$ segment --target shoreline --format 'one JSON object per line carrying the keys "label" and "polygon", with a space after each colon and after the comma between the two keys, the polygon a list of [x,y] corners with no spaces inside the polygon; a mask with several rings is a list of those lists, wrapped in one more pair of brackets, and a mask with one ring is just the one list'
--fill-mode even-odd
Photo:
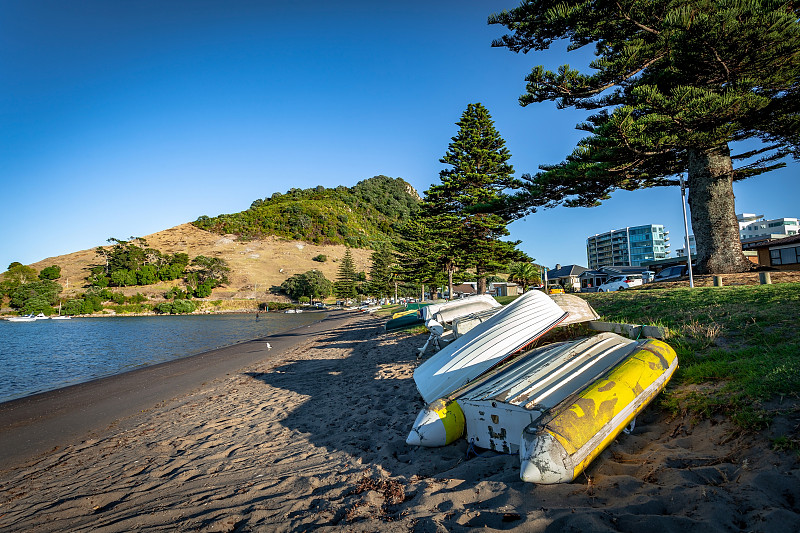
{"label": "shoreline", "polygon": [[[232,314],[258,314],[265,313],[281,314],[285,311],[262,311],[257,309],[247,308],[240,309],[194,311],[190,313],[180,313],[176,314],[166,313],[159,313],[152,311],[145,313],[118,313],[114,312],[108,313],[98,313],[74,315],[67,315],[73,318],[104,318],[127,317],[178,316],[196,316]],[[307,309],[302,309],[302,313],[322,312],[325,313],[342,310],[341,309],[331,308],[320,309],[318,308],[311,308]],[[17,315],[1,314],[0,321],[19,316]],[[45,319],[50,319],[53,317],[49,316]]]}
{"label": "shoreline", "polygon": [[[160,327],[162,318],[169,329],[171,321],[180,321],[197,332],[203,332],[205,320],[242,319],[255,316],[256,322],[263,321],[267,324],[281,324],[277,327],[270,327],[265,331],[255,330],[236,335],[225,335],[225,331],[217,331],[218,336],[202,336],[216,341],[194,342],[184,347],[181,342],[169,342],[165,336],[163,343],[149,344],[146,349],[161,356],[136,357],[132,360],[123,360],[117,365],[112,364],[93,372],[84,372],[76,362],[72,368],[55,369],[39,381],[26,381],[30,373],[21,373],[17,367],[8,370],[16,387],[4,387],[0,395],[0,404],[108,377],[165,362],[193,356],[260,338],[267,335],[310,325],[325,319],[334,310],[320,310],[321,313],[302,313],[295,319],[295,315],[252,313],[228,313],[172,315],[138,315],[131,321],[123,320],[126,325],[137,324],[141,320],[159,316],[151,327]],[[52,329],[51,324],[45,320],[23,325],[4,325],[0,319],[0,333],[14,335],[17,331],[24,337],[30,335],[38,336],[42,331],[63,333],[70,335],[74,328],[81,328],[80,324],[95,324],[91,321],[86,322],[79,320],[71,322],[56,321],[56,329]],[[48,354],[47,348],[29,348],[26,353],[40,364],[47,364],[46,359],[37,359],[35,354]],[[102,322],[108,325],[117,324],[116,320],[125,319],[124,315],[106,315],[114,320]],[[0,361],[6,362],[13,351],[0,349]],[[95,351],[95,357],[100,357],[99,353]],[[90,360],[89,365],[97,363]],[[51,349],[60,348],[51,345]]]}
{"label": "shoreline", "polygon": [[[262,358],[275,359],[306,336],[315,335],[349,318],[348,313],[330,313],[309,325],[300,326],[269,336],[244,341],[216,349],[130,370],[117,374],[5,401],[0,403],[0,456],[7,467],[62,445],[64,440],[71,442],[81,435],[97,431],[121,418],[132,416],[174,396],[191,390],[203,382],[233,372]],[[302,335],[297,336],[296,330],[303,330]],[[272,349],[265,348],[268,341]]]}
{"label": "shoreline", "polygon": [[425,334],[383,332],[381,319],[359,313],[342,313],[339,318],[287,336],[285,348],[265,355],[264,342],[235,345],[255,362],[157,400],[156,404],[93,433],[21,463],[0,466],[0,528],[4,531],[248,531],[467,532],[475,530],[527,532],[572,531],[731,531],[794,532],[800,529],[800,464],[793,454],[772,450],[767,434],[740,435],[724,417],[697,421],[669,415],[651,405],[639,417],[631,435],[622,434],[572,483],[539,486],[519,480],[519,457],[472,448],[462,439],[440,449],[409,446],[404,441],[423,403],[413,381],[413,372],[420,363],[415,350],[425,341]]}

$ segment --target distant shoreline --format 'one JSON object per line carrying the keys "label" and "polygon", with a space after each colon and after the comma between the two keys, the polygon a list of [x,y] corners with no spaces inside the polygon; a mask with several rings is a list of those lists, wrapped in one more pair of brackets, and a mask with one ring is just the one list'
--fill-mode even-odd
{"label": "distant shoreline", "polygon": [[[203,315],[246,314],[275,313],[283,313],[283,310],[279,311],[246,309],[236,309],[238,310],[200,311],[196,311],[189,313],[180,313],[176,314],[151,312],[143,313],[99,313],[75,315],[68,315],[72,318],[97,318],[130,317],[134,316],[138,317],[147,316],[182,316]],[[331,312],[331,309],[308,308],[310,309],[302,309],[302,313],[313,312]],[[1,314],[0,320],[4,320],[21,315],[15,315]],[[50,315],[47,319],[51,318],[59,315]]]}

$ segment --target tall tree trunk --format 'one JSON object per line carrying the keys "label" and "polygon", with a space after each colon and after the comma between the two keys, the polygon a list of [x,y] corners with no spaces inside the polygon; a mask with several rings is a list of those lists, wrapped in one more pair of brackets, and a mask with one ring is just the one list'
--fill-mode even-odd
{"label": "tall tree trunk", "polygon": [[453,269],[449,267],[448,272],[448,297],[450,300],[454,299],[453,288]]}
{"label": "tall tree trunk", "polygon": [[728,145],[724,144],[710,149],[690,149],[688,169],[689,203],[691,211],[691,219],[697,247],[697,272],[703,274],[716,274],[744,272],[752,269],[753,264],[744,257],[741,245],[732,184],[733,170]]}
{"label": "tall tree trunk", "polygon": [[486,294],[487,286],[487,280],[486,276],[482,275],[479,272],[477,280],[477,294],[482,295],[482,294]]}

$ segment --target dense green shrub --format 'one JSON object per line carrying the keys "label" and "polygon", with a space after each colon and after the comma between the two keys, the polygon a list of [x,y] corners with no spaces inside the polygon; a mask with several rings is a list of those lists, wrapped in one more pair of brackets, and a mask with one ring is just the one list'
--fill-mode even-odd
{"label": "dense green shrub", "polygon": [[171,255],[165,254],[156,249],[148,247],[145,239],[137,238],[127,241],[112,238],[108,241],[114,243],[110,249],[106,247],[99,247],[94,251],[102,260],[104,264],[93,267],[89,279],[90,284],[102,287],[110,285],[119,286],[150,285],[160,280],[167,281],[180,278],[184,273],[189,261],[188,254],[178,253]]}
{"label": "dense green shrub", "polygon": [[137,292],[135,295],[128,298],[128,301],[133,304],[139,304],[147,301],[149,299],[144,294]]}
{"label": "dense green shrub", "polygon": [[28,313],[33,312],[28,309],[36,308],[36,312],[43,312],[48,307],[53,305],[57,302],[59,293],[62,291],[62,286],[55,282],[50,280],[41,280],[28,283],[22,284],[15,288],[10,295],[10,304],[13,308],[22,310]]}
{"label": "dense green shrub", "polygon": [[127,304],[123,305],[114,305],[109,308],[118,314],[135,313],[144,313],[152,310],[152,307],[148,305],[138,304]]}
{"label": "dense green shrub", "polygon": [[180,287],[174,286],[168,291],[164,294],[164,298],[169,299],[177,300],[178,299],[185,299],[189,297],[188,292],[181,289]]}
{"label": "dense green shrub", "polygon": [[61,277],[61,267],[56,265],[51,265],[53,266],[46,267],[39,273],[38,277],[42,280],[53,280],[57,279]]}
{"label": "dense green shrub", "polygon": [[197,304],[189,300],[176,300],[172,302],[164,302],[157,305],[155,309],[158,313],[165,314],[180,314],[191,313],[197,309]]}
{"label": "dense green shrub", "polygon": [[308,298],[326,298],[333,292],[333,283],[329,280],[319,271],[313,270],[300,274],[296,274],[287,279],[281,284],[280,289],[291,298],[299,300],[304,297]]}
{"label": "dense green shrub", "polygon": [[198,285],[193,292],[195,297],[202,298],[206,298],[212,294],[212,282],[208,281]]}
{"label": "dense green shrub", "polygon": [[74,315],[81,314],[83,306],[83,299],[69,299],[62,307],[62,314],[69,315]]}
{"label": "dense green shrub", "polygon": [[120,305],[125,303],[126,299],[126,298],[124,294],[120,292],[113,292],[111,297],[111,301],[112,301],[116,304]]}
{"label": "dense green shrub", "polygon": [[294,304],[283,302],[264,302],[259,304],[258,309],[261,311],[280,311],[295,308]]}

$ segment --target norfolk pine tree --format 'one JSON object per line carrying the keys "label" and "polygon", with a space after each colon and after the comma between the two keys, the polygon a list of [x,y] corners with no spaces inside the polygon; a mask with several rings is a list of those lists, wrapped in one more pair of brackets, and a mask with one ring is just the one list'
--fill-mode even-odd
{"label": "norfolk pine tree", "polygon": [[432,285],[439,285],[443,280],[443,268],[439,261],[441,240],[438,234],[431,226],[431,220],[423,216],[417,219],[411,219],[399,228],[400,238],[396,240],[395,245],[396,250],[395,255],[397,265],[396,272],[397,276],[405,283],[417,286]]}
{"label": "norfolk pine tree", "polygon": [[520,188],[521,183],[513,177],[513,168],[508,162],[511,156],[504,141],[495,128],[488,110],[480,103],[468,105],[457,125],[459,129],[440,162],[452,166],[440,172],[441,185],[434,185],[426,192],[422,208],[432,228],[440,230],[435,237],[445,243],[445,255],[452,261],[447,270],[451,277],[457,267],[474,268],[478,279],[478,294],[486,293],[486,276],[504,268],[510,261],[523,258],[524,254],[514,247],[519,243],[499,240],[509,234],[506,226],[509,222],[501,213],[506,191]]}
{"label": "norfolk pine tree", "polygon": [[386,297],[394,292],[394,271],[395,257],[391,248],[387,245],[381,245],[371,255],[371,260],[369,288],[370,294],[379,297]]}
{"label": "norfolk pine tree", "polygon": [[[787,155],[800,156],[800,31],[798,27],[800,3],[768,0],[590,0],[525,1],[515,9],[490,16],[489,22],[503,25],[513,32],[492,43],[515,52],[547,50],[555,40],[569,39],[569,50],[595,44],[594,74],[584,74],[565,65],[553,73],[537,65],[527,77],[527,92],[519,98],[521,105],[553,100],[560,106],[599,111],[578,128],[591,133],[562,164],[540,167],[542,172],[528,179],[527,193],[519,196],[523,210],[560,205],[589,207],[597,205],[614,191],[678,185],[678,175],[688,171],[689,202],[697,247],[697,270],[706,273],[742,272],[752,267],[742,253],[735,211],[732,183],[784,165],[779,161]],[[756,138],[762,144],[731,156],[730,144]],[[735,168],[732,161],[746,161]]]}
{"label": "norfolk pine tree", "polygon": [[351,252],[348,247],[337,272],[337,277],[333,289],[336,296],[343,299],[354,298],[357,296],[356,285],[356,274]]}

